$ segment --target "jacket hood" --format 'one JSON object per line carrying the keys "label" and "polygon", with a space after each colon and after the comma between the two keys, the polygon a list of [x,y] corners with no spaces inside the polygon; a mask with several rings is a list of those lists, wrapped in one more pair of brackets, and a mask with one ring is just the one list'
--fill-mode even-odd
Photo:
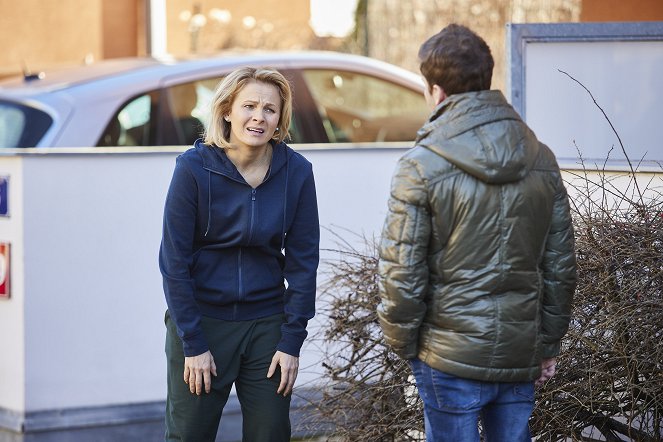
{"label": "jacket hood", "polygon": [[504,183],[518,181],[525,177],[532,168],[538,155],[539,142],[499,90],[488,90],[451,95],[436,107],[428,121],[418,132],[416,144],[426,148],[442,157],[464,171],[487,183]]}

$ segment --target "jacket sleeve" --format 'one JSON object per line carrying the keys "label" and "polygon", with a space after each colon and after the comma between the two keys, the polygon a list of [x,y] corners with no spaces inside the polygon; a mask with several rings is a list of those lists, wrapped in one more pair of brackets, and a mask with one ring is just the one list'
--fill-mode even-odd
{"label": "jacket sleeve", "polygon": [[416,165],[406,159],[401,159],[392,180],[388,211],[381,238],[379,268],[379,289],[381,300],[378,310],[378,318],[387,342],[400,357],[407,359],[416,358],[417,352],[419,328],[426,312],[425,298],[428,286],[429,272],[427,261],[429,239],[431,232],[431,222],[425,181],[417,170]]}
{"label": "jacket sleeve", "polygon": [[544,279],[544,287],[542,304],[541,327],[543,348],[542,353],[543,358],[549,358],[557,356],[560,351],[560,343],[562,338],[568,330],[571,314],[572,303],[576,285],[576,261],[574,243],[574,232],[567,193],[560,175],[556,175],[556,185],[557,189],[553,206],[552,219],[546,243],[542,264]]}
{"label": "jacket sleeve", "polygon": [[206,352],[208,348],[200,325],[201,315],[194,297],[195,284],[190,271],[193,261],[193,248],[197,208],[197,185],[193,175],[180,158],[178,159],[165,202],[163,225],[163,233],[159,256],[159,264],[163,279],[164,292],[170,315],[176,326],[179,336],[182,340],[184,356],[194,356]]}
{"label": "jacket sleeve", "polygon": [[285,314],[285,321],[281,328],[282,336],[276,349],[292,356],[299,356],[300,350],[307,335],[306,329],[308,322],[315,314],[316,281],[317,269],[319,261],[319,248],[320,232],[314,176],[310,164],[308,174],[303,184],[296,207],[294,219],[286,235],[285,246],[285,258],[284,277],[288,284],[285,294],[284,310]]}

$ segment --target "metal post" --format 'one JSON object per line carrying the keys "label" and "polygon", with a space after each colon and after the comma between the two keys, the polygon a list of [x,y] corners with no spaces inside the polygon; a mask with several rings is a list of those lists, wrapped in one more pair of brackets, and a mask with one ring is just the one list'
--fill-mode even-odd
{"label": "metal post", "polygon": [[166,9],[166,0],[146,0],[146,42],[147,40],[146,49],[149,56],[156,57],[167,55]]}

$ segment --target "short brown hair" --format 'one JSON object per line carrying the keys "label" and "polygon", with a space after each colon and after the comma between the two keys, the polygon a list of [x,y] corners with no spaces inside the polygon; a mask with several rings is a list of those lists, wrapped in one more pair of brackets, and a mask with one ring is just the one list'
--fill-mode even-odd
{"label": "short brown hair", "polygon": [[468,28],[457,24],[450,24],[422,44],[419,51],[420,69],[430,88],[436,84],[442,88],[447,95],[490,89],[494,62],[490,49],[484,40]]}
{"label": "short brown hair", "polygon": [[212,99],[210,120],[204,135],[204,143],[208,145],[215,145],[221,147],[230,147],[230,123],[223,118],[231,112],[232,106],[237,95],[249,82],[256,81],[273,85],[278,89],[281,101],[281,109],[277,131],[273,138],[277,143],[286,139],[289,135],[289,129],[292,112],[292,94],[289,82],[282,74],[273,68],[265,67],[243,67],[232,72],[220,82]]}

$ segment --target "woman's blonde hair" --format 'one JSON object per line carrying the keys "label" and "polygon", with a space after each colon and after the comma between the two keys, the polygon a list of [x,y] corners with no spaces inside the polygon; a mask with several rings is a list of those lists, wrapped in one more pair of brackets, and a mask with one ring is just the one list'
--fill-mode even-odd
{"label": "woman's blonde hair", "polygon": [[271,67],[243,67],[232,72],[221,81],[216,90],[212,102],[210,120],[204,135],[204,144],[209,145],[215,145],[221,147],[231,147],[230,142],[231,126],[224,118],[230,114],[232,106],[237,95],[249,82],[256,81],[273,85],[278,89],[281,101],[281,110],[277,130],[272,138],[278,143],[286,139],[289,135],[289,130],[292,112],[292,94],[289,82],[281,73]]}

